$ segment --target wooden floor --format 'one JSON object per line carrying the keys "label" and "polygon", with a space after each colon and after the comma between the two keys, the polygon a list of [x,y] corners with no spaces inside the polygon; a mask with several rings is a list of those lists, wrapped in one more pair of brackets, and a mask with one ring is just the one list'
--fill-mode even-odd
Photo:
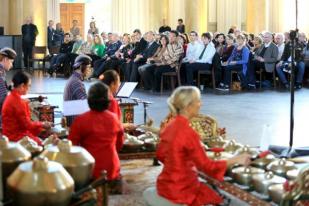
{"label": "wooden floor", "polygon": [[[255,92],[247,92],[233,93],[225,95],[219,94],[210,89],[206,89],[202,95],[202,104],[201,113],[213,116],[219,123],[219,127],[226,127],[228,138],[232,138],[242,143],[254,146],[259,146],[263,138],[269,143],[283,145],[288,145],[289,139],[290,105],[290,96],[289,92],[280,90],[259,90]],[[309,146],[308,130],[309,112],[309,88],[305,88],[295,93],[295,146]],[[32,85],[30,93],[41,94],[48,96],[48,101],[54,105],[58,105],[61,111],[63,102],[62,97],[66,79],[62,78],[47,78],[43,77],[42,73],[34,73]],[[137,89],[131,96],[135,97],[148,101],[153,102],[148,109],[148,115],[155,120],[155,124],[158,126],[168,113],[168,108],[166,102],[167,98],[170,94],[170,90],[162,95],[156,93],[152,93]],[[139,124],[143,122],[143,106],[140,105],[135,108],[135,123]],[[87,89],[93,82],[85,82]]]}
{"label": "wooden floor", "polygon": [[[201,113],[210,115],[216,118],[220,127],[226,127],[228,138],[232,138],[242,143],[254,146],[259,146],[263,138],[265,143],[269,143],[281,145],[288,145],[289,133],[289,123],[290,95],[287,91],[261,90],[254,92],[249,92],[233,93],[225,95],[219,94],[210,89],[206,89],[202,94],[202,104]],[[129,194],[125,195],[110,196],[110,205],[115,206],[119,206],[132,205],[136,206],[145,205],[142,197],[142,193],[147,187],[155,185],[155,181],[161,170],[161,166],[153,167],[151,159],[146,160],[121,160],[121,172],[128,184]],[[295,93],[295,146],[309,146],[308,130],[309,106],[309,88],[305,88]],[[62,97],[66,79],[62,78],[45,78],[41,72],[34,72],[32,79],[32,86],[29,93],[36,94],[40,94],[48,97],[48,101],[53,105],[58,105],[61,112],[63,103]],[[168,113],[166,101],[171,92],[169,91],[162,95],[154,93],[145,92],[137,89],[132,96],[148,101],[153,102],[148,109],[148,115],[155,120],[155,124],[158,126]],[[140,105],[135,108],[135,123],[139,124],[143,122],[143,106]],[[85,82],[87,90],[93,82]],[[7,78],[9,83],[12,74],[9,74]]]}

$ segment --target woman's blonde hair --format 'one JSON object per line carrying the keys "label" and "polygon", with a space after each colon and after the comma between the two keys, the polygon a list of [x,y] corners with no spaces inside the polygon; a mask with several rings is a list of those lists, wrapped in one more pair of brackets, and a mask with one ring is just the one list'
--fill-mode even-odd
{"label": "woman's blonde hair", "polygon": [[200,91],[197,87],[191,86],[181,86],[174,90],[174,91],[167,101],[170,111],[174,114],[179,114],[184,109],[195,101],[195,100],[200,99]]}

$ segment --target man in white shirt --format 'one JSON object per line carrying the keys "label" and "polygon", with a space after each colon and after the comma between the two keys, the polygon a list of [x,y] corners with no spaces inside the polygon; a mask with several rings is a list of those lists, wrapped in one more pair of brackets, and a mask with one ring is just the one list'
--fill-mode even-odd
{"label": "man in white shirt", "polygon": [[186,56],[184,57],[182,62],[185,63],[187,63],[193,60],[194,60],[198,59],[199,55],[198,51],[202,48],[203,48],[203,43],[202,45],[199,41],[197,32],[193,31],[191,31],[190,34],[190,43],[188,45],[186,52]]}
{"label": "man in white shirt", "polygon": [[209,33],[203,33],[202,35],[202,39],[203,45],[197,51],[197,55],[195,59],[191,59],[185,68],[186,73],[187,83],[189,85],[193,85],[193,76],[194,72],[201,70],[209,70],[211,69],[212,59],[216,52],[215,48],[211,42],[211,34]]}
{"label": "man in white shirt", "polygon": [[282,33],[276,33],[275,36],[275,42],[278,48],[278,56],[277,61],[280,61],[281,57],[283,53],[285,44],[284,43],[285,37],[284,39],[284,34]]}

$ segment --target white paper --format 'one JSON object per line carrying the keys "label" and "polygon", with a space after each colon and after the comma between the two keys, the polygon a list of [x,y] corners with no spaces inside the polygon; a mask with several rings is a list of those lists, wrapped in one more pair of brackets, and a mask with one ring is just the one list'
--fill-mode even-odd
{"label": "white paper", "polygon": [[130,97],[133,91],[137,85],[139,83],[135,82],[125,82],[120,89],[117,94],[117,97],[126,97],[126,98]]}
{"label": "white paper", "polygon": [[85,100],[80,100],[64,101],[63,104],[63,112],[64,116],[68,116],[77,115],[81,114],[90,110],[88,104],[87,99],[83,99]]}

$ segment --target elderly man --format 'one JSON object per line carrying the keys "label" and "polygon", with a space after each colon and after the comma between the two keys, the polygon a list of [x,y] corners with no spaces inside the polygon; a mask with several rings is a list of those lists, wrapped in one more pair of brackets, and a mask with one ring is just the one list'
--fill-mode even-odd
{"label": "elderly man", "polygon": [[272,73],[275,68],[275,65],[277,61],[278,55],[278,48],[273,42],[272,43],[273,39],[272,33],[268,32],[264,32],[263,35],[263,40],[264,44],[255,52],[254,58],[252,64],[253,68],[252,76],[249,76],[249,83],[255,83],[255,74],[253,74],[254,71],[259,71],[261,67],[262,68],[266,71],[266,80],[265,85],[270,85],[270,83],[272,79]]}
{"label": "elderly man", "polygon": [[13,49],[9,48],[4,48],[0,50],[0,128],[2,123],[1,118],[1,112],[3,103],[7,95],[8,91],[6,80],[6,72],[8,71],[12,68],[14,60],[16,57],[16,53]]}
{"label": "elderly man", "polygon": [[27,17],[26,19],[26,23],[21,27],[22,33],[22,46],[24,57],[24,67],[32,66],[33,65],[29,65],[28,66],[29,62],[28,60],[32,58],[32,53],[34,45],[35,47],[36,36],[38,35],[38,31],[37,26],[32,23],[32,17]]}
{"label": "elderly man", "polygon": [[[74,71],[71,76],[68,80],[64,90],[64,94],[63,99],[65,101],[79,100],[86,99],[87,97],[85,86],[84,87],[83,80],[86,79],[88,75],[89,76],[91,72],[90,68],[92,59],[88,56],[82,54],[77,57],[73,66],[74,70]],[[74,116],[68,116],[67,119],[68,126],[70,126],[74,120]]]}
{"label": "elderly man", "polygon": [[285,45],[284,40],[285,42],[285,38],[283,33],[276,33],[275,36],[275,42],[278,48],[278,56],[277,61],[280,61],[282,55],[284,50]]}

